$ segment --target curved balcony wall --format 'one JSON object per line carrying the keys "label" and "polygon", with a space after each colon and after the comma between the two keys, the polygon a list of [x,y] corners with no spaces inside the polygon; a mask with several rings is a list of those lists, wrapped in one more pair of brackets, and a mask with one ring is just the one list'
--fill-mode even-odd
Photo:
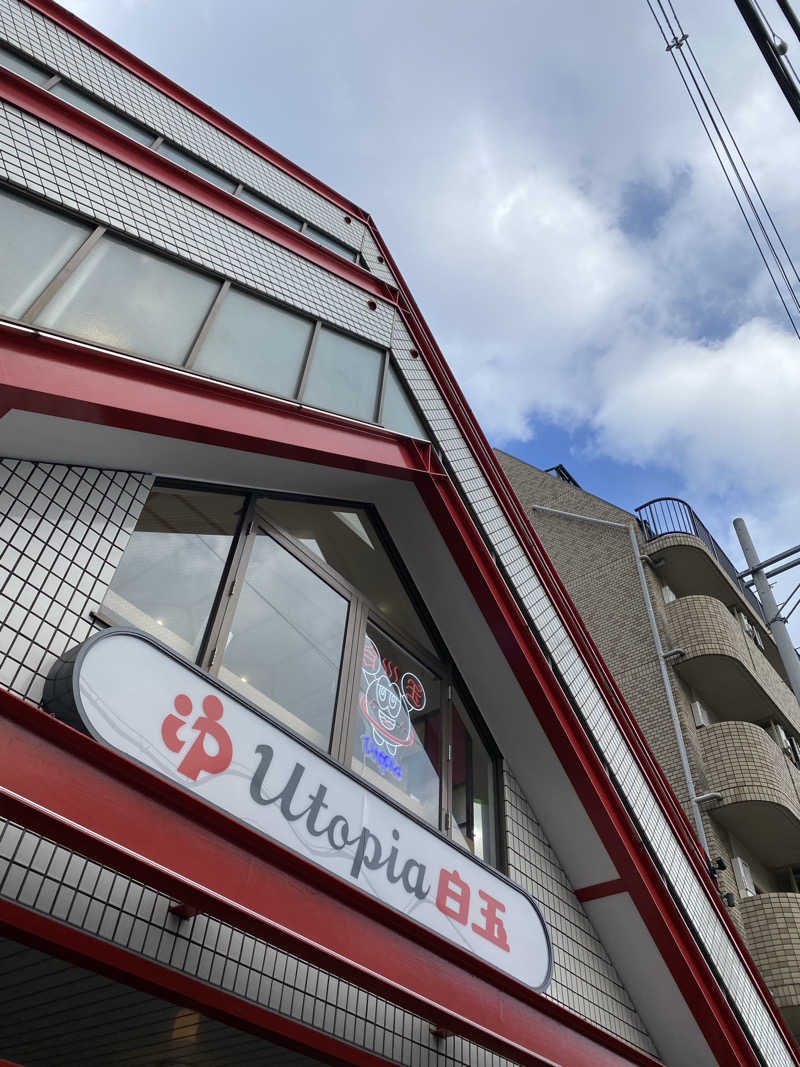
{"label": "curved balcony wall", "polygon": [[675,668],[701,699],[727,720],[743,720],[753,722],[773,718],[790,725],[795,732],[800,733],[800,707],[789,688],[765,656],[742,630],[738,622],[720,600],[710,596],[685,596],[667,605],[666,611],[673,647],[683,649],[685,655],[673,661]]}
{"label": "curved balcony wall", "polygon": [[800,774],[763,728],[747,722],[726,722],[712,725],[701,730],[698,737],[710,788],[722,794],[723,799],[713,809],[714,818],[728,829],[768,867],[784,867],[800,863]]}
{"label": "curved balcony wall", "polygon": [[754,960],[785,1019],[796,1038],[800,1031],[800,894],[788,893],[768,893],[744,899],[740,903],[748,947]]}

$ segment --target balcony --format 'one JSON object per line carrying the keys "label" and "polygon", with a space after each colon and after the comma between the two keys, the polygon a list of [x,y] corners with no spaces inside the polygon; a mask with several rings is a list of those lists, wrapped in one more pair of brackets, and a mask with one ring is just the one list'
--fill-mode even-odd
{"label": "balcony", "polygon": [[698,739],[710,790],[721,793],[723,798],[713,809],[713,815],[768,867],[775,868],[800,864],[800,773],[763,728],[746,722],[726,722],[712,725],[699,731]]}
{"label": "balcony", "polygon": [[666,605],[666,616],[673,647],[682,649],[685,654],[673,662],[678,673],[700,698],[727,720],[760,721],[770,717],[790,726],[794,733],[800,733],[800,708],[790,689],[752,639],[746,636],[737,620],[721,601],[711,596],[684,596]]}
{"label": "balcony", "polygon": [[769,989],[795,1037],[800,1033],[800,893],[767,893],[741,900],[740,905],[749,950]]}
{"label": "balcony", "polygon": [[[772,639],[765,624],[762,606],[756,596],[737,576],[737,568],[689,505],[678,498],[659,498],[637,508],[636,512],[649,554],[662,560],[659,573],[678,597],[699,594],[713,596],[729,606],[736,606],[748,612],[763,632],[766,645],[772,645]],[[778,671],[783,671],[776,651],[768,647],[767,654]]]}

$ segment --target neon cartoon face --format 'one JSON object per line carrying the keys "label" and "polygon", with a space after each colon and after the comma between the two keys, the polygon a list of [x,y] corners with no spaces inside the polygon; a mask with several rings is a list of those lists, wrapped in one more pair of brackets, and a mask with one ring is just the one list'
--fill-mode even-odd
{"label": "neon cartoon face", "polygon": [[[387,660],[383,660],[377,647],[370,637],[366,637],[362,661],[361,691],[359,695],[359,707],[377,750],[383,750],[393,758],[399,750],[413,746],[416,737],[411,721],[411,713],[425,707],[425,693],[421,682],[416,676],[408,672],[401,677],[397,665]],[[385,761],[376,760],[384,770]],[[370,749],[365,745],[365,751],[369,753]]]}

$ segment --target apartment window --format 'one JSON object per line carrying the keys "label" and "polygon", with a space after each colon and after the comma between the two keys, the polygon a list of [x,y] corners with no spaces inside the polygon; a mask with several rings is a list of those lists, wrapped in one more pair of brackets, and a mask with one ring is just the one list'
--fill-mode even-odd
{"label": "apartment window", "polygon": [[155,135],[149,130],[68,83],[59,80],[51,89],[52,94],[64,100],[75,107],[96,118],[121,132],[132,139],[149,146],[153,142]]}
{"label": "apartment window", "polygon": [[0,314],[114,349],[266,393],[295,400],[366,421],[382,423],[392,430],[422,439],[427,436],[387,352],[264,299],[106,231],[103,226],[90,227],[31,200],[0,190],[0,223],[7,253],[0,263]]}
{"label": "apartment window", "polygon": [[300,230],[303,225],[302,220],[250,190],[243,188],[238,194],[240,198],[256,208],[296,230]]}
{"label": "apartment window", "polygon": [[0,44],[0,65],[29,80],[39,85],[43,85],[50,80],[51,76],[49,72],[4,46]]}
{"label": "apartment window", "polygon": [[204,179],[228,192],[233,193],[237,187],[237,183],[213,167],[203,162],[169,142],[165,142],[156,150],[167,158]]}
{"label": "apartment window", "polygon": [[675,601],[677,598],[675,593],[665,580],[661,580],[661,586],[664,603],[668,604]]}
{"label": "apartment window", "polygon": [[468,699],[454,684],[454,666],[423,620],[407,578],[369,512],[364,508],[236,492],[214,491],[164,483],[153,489],[98,613],[106,623],[133,626],[146,631],[202,667],[254,705],[336,759],[413,815],[442,831],[486,862],[497,864],[496,756],[468,709]]}
{"label": "apartment window", "polygon": [[741,857],[737,856],[732,856],[732,863],[734,876],[739,894],[742,898],[755,896],[759,892],[756,887],[752,876],[752,872],[749,863]]}

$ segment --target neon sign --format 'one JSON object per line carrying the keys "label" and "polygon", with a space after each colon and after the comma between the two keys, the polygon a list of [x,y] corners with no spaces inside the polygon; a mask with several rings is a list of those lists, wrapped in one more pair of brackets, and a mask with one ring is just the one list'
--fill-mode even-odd
{"label": "neon sign", "polygon": [[374,641],[366,635],[363,650],[359,706],[364,722],[365,732],[362,736],[363,754],[376,765],[382,774],[391,773],[398,779],[403,779],[403,770],[396,756],[415,744],[416,737],[411,720],[411,712],[420,712],[426,707],[427,698],[424,687],[418,676],[408,671],[401,673],[399,665],[387,657],[382,657]]}

